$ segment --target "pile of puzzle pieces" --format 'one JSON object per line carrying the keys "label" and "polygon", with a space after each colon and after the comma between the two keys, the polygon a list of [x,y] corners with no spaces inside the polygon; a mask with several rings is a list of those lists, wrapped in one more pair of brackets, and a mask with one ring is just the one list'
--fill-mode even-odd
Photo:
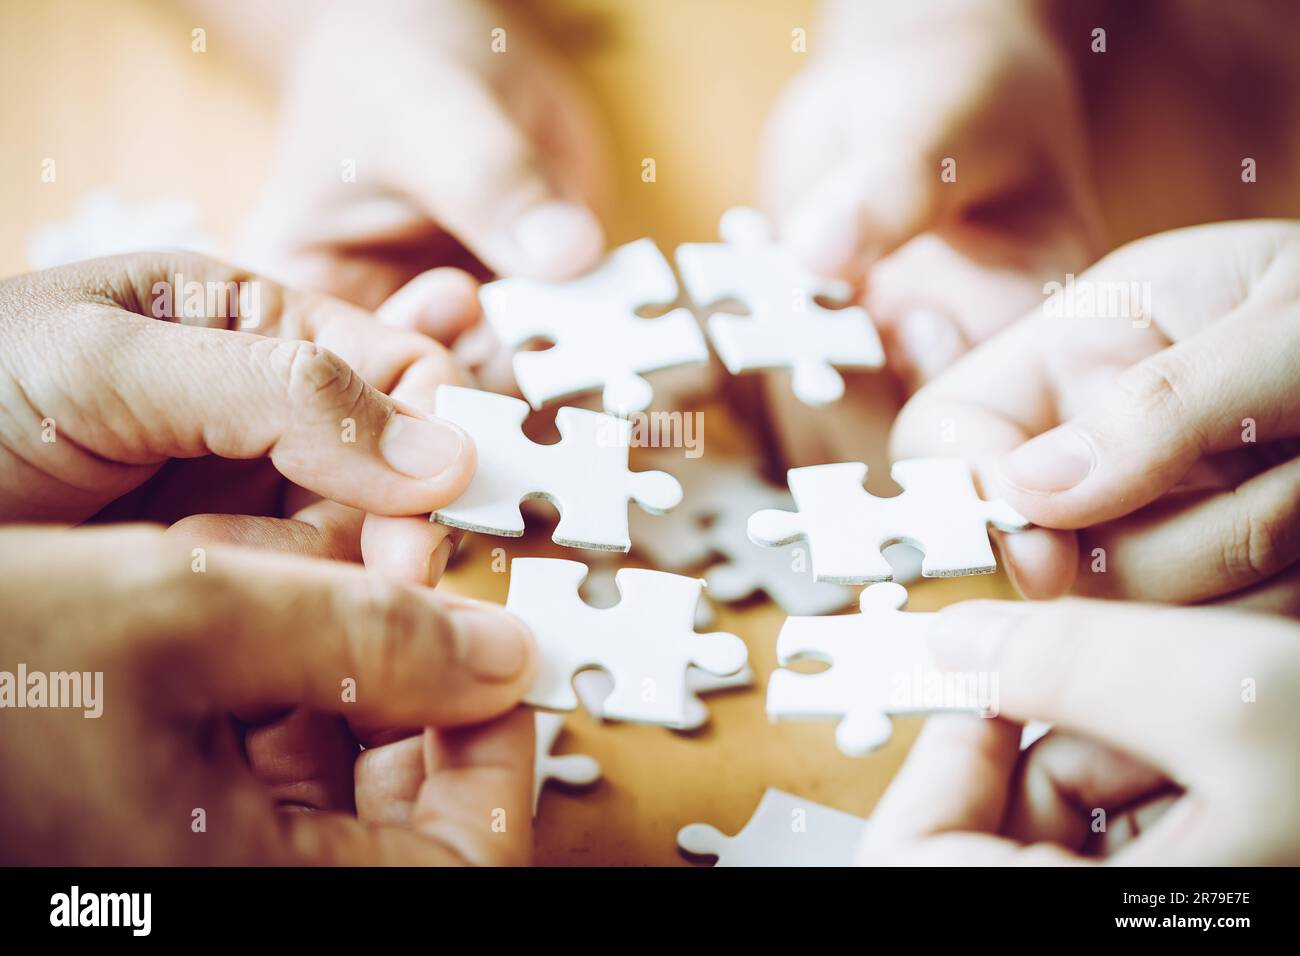
{"label": "pile of puzzle pieces", "polygon": [[[941,710],[985,712],[990,703],[984,687],[941,672],[927,648],[934,615],[906,612],[906,583],[916,578],[988,573],[997,569],[988,528],[1014,533],[1028,524],[1004,502],[981,499],[968,466],[958,458],[897,461],[890,474],[904,492],[886,499],[866,492],[867,465],[847,461],[789,470],[788,489],[771,486],[744,457],[695,459],[658,452],[649,471],[628,468],[634,417],[655,400],[647,373],[710,361],[705,335],[691,309],[673,307],[679,292],[671,267],[649,239],[618,247],[590,274],[563,283],[507,277],[480,290],[486,320],[501,341],[516,349],[512,369],[525,400],[453,385],[439,389],[435,413],[465,429],[478,449],[477,471],[463,495],[431,517],[443,525],[489,535],[522,536],[526,501],[542,498],[558,510],[555,543],[591,552],[587,561],[518,557],[511,563],[507,607],[530,626],[540,650],[539,676],[524,702],[538,709],[534,809],[548,779],[579,787],[597,781],[601,769],[590,756],[552,754],[567,713],[580,704],[602,720],[648,723],[679,731],[700,727],[709,717],[700,694],[753,683],[746,644],[734,634],[701,632],[713,618],[702,594],[730,603],[764,593],[789,615],[776,641],[779,666],[767,683],[767,714],[772,720],[835,719],[835,743],[847,756],[867,753],[890,738],[890,716]],[[799,269],[753,210],[735,209],[722,218],[722,243],[685,245],[677,251],[678,271],[694,306],[703,311],[739,302],[745,312],[715,311],[706,320],[707,337],[728,373],[787,368],[795,397],[812,406],[835,402],[845,391],[839,369],[879,369],[884,362],[880,342],[865,310],[848,304],[852,288]],[[686,853],[716,856],[720,865],[833,865],[850,861],[864,820],[770,789],[747,826],[732,838],[703,823],[684,827],[677,842]],[[598,393],[604,411],[566,405],[555,414],[559,441],[539,445],[523,433],[530,408]],[[786,666],[809,656],[832,665],[818,674],[797,673]],[[632,550],[656,569],[619,567],[612,556]],[[802,815],[804,830],[791,838],[790,814]]]}

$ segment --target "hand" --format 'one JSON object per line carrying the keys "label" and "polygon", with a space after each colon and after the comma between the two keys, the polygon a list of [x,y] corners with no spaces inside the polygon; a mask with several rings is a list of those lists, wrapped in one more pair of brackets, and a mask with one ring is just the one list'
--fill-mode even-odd
{"label": "hand", "polygon": [[[0,282],[0,321],[5,341],[0,370],[0,520],[77,522],[89,519],[183,522],[178,530],[209,540],[276,547],[310,555],[366,560],[407,580],[431,585],[451,552],[446,530],[423,517],[458,496],[474,473],[474,447],[463,431],[430,415],[437,385],[460,380],[456,366],[445,350],[416,332],[380,326],[359,310],[321,296],[298,293],[198,256],[136,255],[82,263]],[[155,319],[178,276],[211,289],[238,282],[259,293],[260,312]],[[180,312],[183,290],[177,289],[169,305]],[[228,329],[256,322],[249,332]]]}
{"label": "hand", "polygon": [[[932,645],[944,670],[995,675],[1000,720],[951,715],[930,718],[904,765],[870,818],[858,858],[867,864],[984,865],[1079,864],[1093,859],[1099,843],[1115,864],[1176,866],[1294,865],[1300,861],[1300,812],[1292,783],[1300,772],[1300,628],[1285,618],[1210,609],[1174,609],[1071,600],[1040,605],[1014,602],[970,602],[946,608]],[[1024,753],[1019,752],[1020,721],[1049,720],[1057,728]]]}
{"label": "hand", "polygon": [[[0,856],[6,864],[110,865],[209,864],[506,864],[525,862],[531,850],[532,714],[516,706],[535,673],[535,652],[525,628],[501,609],[408,586],[383,583],[353,567],[232,548],[212,548],[203,571],[196,574],[189,551],[150,528],[121,527],[91,530],[0,530],[0,659],[12,671],[102,673],[90,720],[82,707],[0,710],[6,731],[0,735]],[[297,706],[346,717],[356,727],[429,725],[409,808],[371,807],[372,823],[339,813],[276,812],[277,801],[301,805],[300,793],[266,788],[246,768],[232,714],[251,715]],[[359,792],[367,774],[358,768]]]}
{"label": "hand", "polygon": [[[562,278],[593,265],[605,243],[593,210],[604,198],[604,147],[591,111],[568,76],[517,12],[470,0],[387,0],[364,9],[337,3],[312,20],[284,78],[284,124],[270,182],[249,229],[248,258],[276,276],[374,308],[417,275],[436,266],[459,266],[474,271]],[[449,344],[464,328],[435,305],[416,308],[422,330]],[[458,272],[420,279],[442,294],[471,295],[472,288]],[[405,298],[424,301],[429,290],[418,288]],[[342,166],[353,162],[355,179]]]}
{"label": "hand", "polygon": [[[1002,549],[1013,578],[1026,597],[1045,598],[1066,593],[1178,603],[1241,597],[1264,609],[1285,610],[1300,607],[1300,584],[1292,566],[1300,555],[1300,467],[1294,440],[1300,429],[1300,225],[1278,222],[1248,222],[1178,230],[1126,246],[1080,276],[1070,289],[975,351],[912,399],[894,425],[892,456],[961,455],[979,463],[984,493],[1002,496],[1040,528],[1002,538]],[[1130,297],[1142,309],[1119,308],[1120,296]]]}
{"label": "hand", "polygon": [[1043,281],[1085,267],[1103,247],[1096,195],[1088,173],[1084,117],[1073,71],[1036,3],[980,0],[944,5],[851,2],[832,3],[814,35],[814,61],[785,92],[769,122],[763,155],[763,192],[786,240],[816,271],[867,281],[866,306],[880,327],[892,370],[913,389],[1007,323],[1037,299]]}

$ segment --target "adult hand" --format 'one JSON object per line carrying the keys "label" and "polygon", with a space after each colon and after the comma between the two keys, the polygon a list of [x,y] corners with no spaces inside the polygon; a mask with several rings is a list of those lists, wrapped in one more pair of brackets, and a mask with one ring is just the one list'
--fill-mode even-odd
{"label": "adult hand", "polygon": [[1044,598],[1067,593],[1179,603],[1238,597],[1274,610],[1294,610],[1300,603],[1300,585],[1293,567],[1300,554],[1300,467],[1295,440],[1300,428],[1300,230],[1295,223],[1258,221],[1183,229],[1134,243],[1109,256],[1024,319],[973,352],[909,401],[894,426],[891,451],[894,458],[956,454],[976,461],[985,494],[1002,496],[1039,527],[1001,540],[1012,578],[1027,597]]}
{"label": "adult hand", "polygon": [[1088,172],[1084,116],[1071,64],[1056,42],[1040,3],[980,0],[940,4],[863,3],[847,0],[828,4],[819,27],[811,32],[814,61],[786,90],[768,125],[762,167],[765,202],[776,213],[781,234],[813,270],[866,282],[866,305],[882,331],[891,370],[913,389],[1010,321],[1037,298],[1043,281],[1087,266],[1103,247],[1097,201]]}
{"label": "adult hand", "polygon": [[[1290,783],[1300,772],[1300,628],[1286,618],[1213,609],[1175,609],[1069,599],[1041,605],[1017,602],[969,602],[945,608],[932,645],[944,670],[997,676],[998,720],[952,715],[931,718],[869,821],[858,859],[867,864],[983,865],[1078,864],[1092,860],[1099,849],[1115,864],[1177,866],[1293,865],[1300,861],[1300,812]],[[1048,720],[1057,728],[1023,754],[1019,749],[1020,722]]]}
{"label": "adult hand", "polygon": [[[0,854],[8,864],[119,865],[246,864],[513,864],[527,861],[531,848],[532,714],[515,706],[534,678],[535,652],[525,627],[501,609],[388,582],[345,565],[233,548],[212,547],[202,570],[195,569],[190,551],[156,530],[139,527],[105,529],[0,529],[0,656],[7,669],[25,665],[26,674],[63,672],[95,681],[76,707],[30,706],[1,710]],[[349,814],[276,811],[288,796],[250,774],[237,738],[240,723],[229,714],[254,715],[295,706],[348,718],[357,727],[429,726],[412,805],[400,823],[359,820]]]}
{"label": "adult hand", "polygon": [[[589,107],[562,67],[518,11],[470,0],[385,0],[362,9],[344,3],[303,13],[309,25],[300,43],[291,35],[279,38],[294,47],[283,85],[283,126],[271,177],[248,231],[247,258],[278,277],[374,308],[419,274],[438,266],[459,266],[473,271],[561,278],[581,272],[595,262],[604,247],[603,232],[592,210],[604,202],[604,145]],[[472,297],[473,287],[462,273],[441,269],[423,276],[404,298],[418,319],[417,327],[449,344],[465,327],[466,309],[447,312],[437,302]]]}
{"label": "adult hand", "polygon": [[[457,497],[473,476],[473,443],[460,429],[431,415],[437,385],[460,380],[448,352],[415,331],[378,326],[363,311],[319,295],[298,293],[199,256],[145,254],[81,263],[0,282],[0,320],[6,347],[0,355],[0,439],[0,521],[148,520],[186,523],[205,537],[256,545],[274,537],[278,548],[355,560],[363,551],[372,564],[398,567],[403,578],[432,584],[450,552],[446,530],[422,517]],[[218,289],[232,294],[226,308],[207,310],[201,293]],[[244,311],[238,305],[237,288],[245,291]]]}

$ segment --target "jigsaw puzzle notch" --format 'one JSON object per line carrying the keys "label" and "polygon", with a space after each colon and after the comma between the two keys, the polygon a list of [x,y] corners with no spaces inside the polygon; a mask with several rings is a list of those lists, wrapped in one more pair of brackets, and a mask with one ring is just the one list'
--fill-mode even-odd
{"label": "jigsaw puzzle notch", "polygon": [[609,674],[614,684],[602,707],[605,718],[681,727],[687,719],[687,669],[691,664],[721,677],[738,672],[745,666],[748,657],[745,642],[731,633],[695,633],[694,616],[703,582],[662,572],[624,567],[614,575],[621,597],[617,606],[595,609],[580,599],[578,591],[587,568],[579,562],[538,558],[520,558],[513,561],[507,607],[531,627],[541,652],[537,681],[523,702],[554,710],[573,710],[578,702],[573,686],[574,674],[586,668],[600,668]]}

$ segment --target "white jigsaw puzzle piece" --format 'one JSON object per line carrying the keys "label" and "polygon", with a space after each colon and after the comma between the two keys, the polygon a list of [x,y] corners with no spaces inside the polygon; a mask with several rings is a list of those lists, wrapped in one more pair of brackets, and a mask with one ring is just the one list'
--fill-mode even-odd
{"label": "white jigsaw puzzle piece", "polygon": [[593,757],[583,754],[555,755],[551,752],[565,725],[565,716],[558,714],[539,711],[535,713],[535,751],[533,797],[533,817],[537,816],[540,794],[547,781],[554,780],[572,787],[588,786],[599,780],[601,773],[600,765]]}
{"label": "white jigsaw puzzle piece", "polygon": [[860,756],[886,743],[892,732],[890,716],[945,711],[984,713],[996,707],[996,688],[985,675],[946,673],[937,666],[926,640],[936,615],[929,613],[904,613],[908,594],[901,585],[891,582],[870,585],[860,596],[860,614],[828,617],[790,617],[783,626],[777,640],[777,658],[782,666],[807,657],[830,662],[828,670],[808,675],[785,669],[774,670],[768,684],[767,709],[770,720],[841,718],[836,730],[836,745],[847,755]]}
{"label": "white jigsaw puzzle piece", "polygon": [[[724,559],[703,571],[710,599],[733,604],[762,591],[788,614],[813,615],[840,610],[852,604],[856,596],[851,588],[815,581],[806,558],[796,562],[796,546],[770,550],[755,545],[746,534],[749,515],[758,509],[791,507],[792,499],[787,492],[768,483],[759,475],[753,462],[740,456],[711,455],[693,458],[662,452],[648,456],[656,467],[671,468],[684,487],[683,504],[663,518],[646,518],[634,513],[630,519],[637,550],[661,568],[681,572],[696,568],[715,558]],[[910,580],[916,563],[900,546],[889,555],[901,580]]]}
{"label": "white jigsaw puzzle piece", "polygon": [[521,347],[536,339],[549,339],[555,346],[541,351],[519,351],[512,360],[519,389],[535,409],[549,401],[603,388],[603,406],[608,413],[623,416],[648,408],[654,392],[641,373],[682,365],[707,363],[708,349],[692,313],[683,307],[656,318],[640,318],[635,310],[650,305],[670,303],[677,298],[677,285],[669,265],[650,238],[616,248],[592,272],[568,281],[547,281],[517,276],[485,284],[479,292],[485,318],[497,337],[508,346]]}
{"label": "white jigsaw puzzle piece", "polygon": [[703,584],[702,580],[643,569],[623,568],[615,575],[622,599],[614,608],[596,609],[582,601],[578,591],[588,569],[582,563],[558,559],[520,558],[512,562],[507,608],[531,628],[540,652],[537,679],[523,702],[543,709],[573,711],[578,702],[573,686],[574,675],[587,668],[601,668],[613,678],[613,688],[601,707],[604,718],[682,728],[688,720],[686,671],[691,664],[720,677],[739,672],[747,663],[747,647],[739,637],[728,633],[696,633],[693,619]]}
{"label": "white jigsaw puzzle piece", "polygon": [[554,445],[538,445],[521,431],[529,407],[523,400],[467,388],[442,385],[436,394],[436,414],[464,429],[476,443],[477,468],[469,486],[453,503],[433,513],[432,520],[448,526],[488,534],[519,536],[525,531],[520,502],[533,496],[547,499],[561,512],[552,540],[564,546],[626,552],[630,547],[627,502],[632,501],[653,514],[668,511],[681,501],[681,487],[674,477],[659,471],[633,472],[627,468],[631,424],[627,420],[587,410],[561,407],[555,420],[562,439]]}
{"label": "white jigsaw puzzle piece", "polygon": [[845,383],[836,368],[879,369],[884,363],[884,353],[877,331],[864,309],[855,305],[831,310],[816,302],[819,297],[846,304],[854,291],[849,283],[818,276],[798,265],[793,257],[774,241],[766,219],[755,210],[739,207],[724,213],[720,229],[723,244],[683,244],[675,253],[682,280],[693,301],[702,309],[728,298],[741,301],[749,310],[745,316],[717,312],[708,317],[708,332],[719,356],[730,373],[789,367],[795,396],[808,405],[823,405],[840,399]]}
{"label": "white jigsaw puzzle piece", "polygon": [[857,461],[790,469],[787,481],[799,511],[763,510],[752,515],[748,523],[749,538],[757,544],[776,548],[806,538],[811,554],[814,577],[819,581],[853,584],[891,580],[893,572],[881,549],[893,543],[904,543],[923,551],[921,570],[925,577],[948,577],[996,571],[996,563],[987,529],[989,525],[1008,532],[1026,529],[1030,523],[1003,500],[986,501],[977,496],[968,464],[957,458],[910,459],[894,463],[891,473],[904,492],[891,498],[878,498],[864,489],[868,466]]}
{"label": "white jigsaw puzzle piece", "polygon": [[852,865],[867,820],[770,787],[745,826],[734,836],[728,836],[709,824],[695,823],[682,828],[677,835],[678,846],[687,853],[697,856],[717,856],[716,866],[739,867],[827,867]]}
{"label": "white jigsaw puzzle piece", "polygon": [[[618,603],[620,597],[616,580],[617,571],[623,566],[618,556],[611,552],[596,551],[585,557],[588,564],[588,574],[580,590],[581,597],[589,604],[598,608],[611,607]],[[703,629],[711,627],[716,617],[711,603],[706,596],[701,598],[696,610],[695,627]],[[600,672],[586,672],[578,675],[579,679],[591,675],[600,675]],[[632,517],[632,526],[635,534],[637,512]],[[587,698],[583,696],[579,684],[579,695],[586,707]]]}
{"label": "white jigsaw puzzle piece", "polygon": [[[698,729],[708,723],[709,715],[708,708],[699,695],[715,692],[752,686],[754,682],[754,672],[747,665],[737,675],[717,676],[696,667],[688,668],[686,676],[687,695],[685,705],[685,721],[680,725],[669,729],[689,731]],[[578,697],[583,706],[593,717],[600,718],[605,700],[613,689],[613,680],[605,671],[589,670],[578,673],[574,679],[574,686]]]}

